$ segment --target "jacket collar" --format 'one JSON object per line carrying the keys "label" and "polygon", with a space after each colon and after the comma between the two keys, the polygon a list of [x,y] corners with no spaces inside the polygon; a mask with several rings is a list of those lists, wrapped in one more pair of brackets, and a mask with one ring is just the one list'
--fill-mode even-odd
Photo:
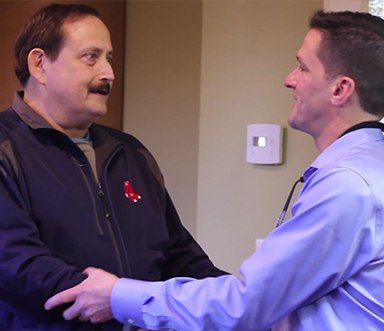
{"label": "jacket collar", "polygon": [[52,128],[52,126],[44,119],[30,107],[23,101],[24,91],[17,91],[14,95],[12,106],[14,110],[25,124],[26,124],[33,129],[44,128]]}
{"label": "jacket collar", "polygon": [[[53,129],[61,138],[61,135],[68,137],[60,132],[54,129],[50,124],[23,101],[24,91],[17,91],[14,95],[12,106],[13,109],[18,115],[24,123],[33,129]],[[113,149],[118,143],[115,139],[111,139],[109,133],[101,126],[96,124],[92,124],[89,130],[93,144],[95,149],[102,148]],[[104,145],[108,142],[108,147]]]}

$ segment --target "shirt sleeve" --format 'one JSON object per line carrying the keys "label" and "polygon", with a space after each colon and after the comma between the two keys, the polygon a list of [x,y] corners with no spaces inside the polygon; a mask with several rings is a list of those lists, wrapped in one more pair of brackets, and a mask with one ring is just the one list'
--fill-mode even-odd
{"label": "shirt sleeve", "polygon": [[111,297],[111,307],[113,315],[123,324],[131,324],[137,326],[145,327],[145,323],[142,318],[141,311],[141,305],[144,298],[143,294],[150,283],[145,281],[130,279],[122,278],[117,281],[112,290]]}
{"label": "shirt sleeve", "polygon": [[[381,208],[368,184],[354,171],[344,168],[337,168],[318,172],[305,184],[299,197],[293,208],[293,217],[268,235],[259,249],[243,262],[240,268],[241,278],[229,275],[199,280],[184,278],[176,278],[163,282],[139,284],[131,283],[125,293],[122,286],[113,291],[112,300],[115,306],[114,311],[121,322],[125,322],[130,318],[149,329],[202,330],[266,330],[299,307],[315,301],[339,287],[366,264],[374,258],[375,225],[377,214],[377,210]],[[118,284],[128,284],[124,281]]]}

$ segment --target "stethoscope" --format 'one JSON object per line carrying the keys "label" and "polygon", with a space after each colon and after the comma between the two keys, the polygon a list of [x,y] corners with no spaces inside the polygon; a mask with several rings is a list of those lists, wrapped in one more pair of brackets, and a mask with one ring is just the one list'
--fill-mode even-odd
{"label": "stethoscope", "polygon": [[278,227],[282,225],[285,221],[285,217],[295,189],[298,183],[304,183],[304,179],[302,175],[300,178],[295,181],[290,191],[286,201],[282,210],[277,220],[275,228],[276,227]]}
{"label": "stethoscope", "polygon": [[[300,178],[295,181],[290,191],[286,201],[280,214],[277,220],[275,228],[276,227],[278,227],[282,225],[285,221],[285,217],[287,213],[293,194],[298,183],[304,183],[304,178],[302,175]],[[360,129],[365,128],[380,128],[384,133],[384,124],[380,122],[376,121],[369,121],[367,122],[363,122],[353,126],[344,132],[339,138],[350,132]]]}

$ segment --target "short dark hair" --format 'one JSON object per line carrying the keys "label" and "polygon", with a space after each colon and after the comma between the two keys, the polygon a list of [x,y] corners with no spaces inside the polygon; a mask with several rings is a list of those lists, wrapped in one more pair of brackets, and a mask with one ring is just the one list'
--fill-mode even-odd
{"label": "short dark hair", "polygon": [[82,4],[52,4],[40,8],[30,19],[23,28],[18,37],[15,44],[15,55],[17,63],[15,69],[15,73],[22,86],[26,85],[30,76],[27,60],[29,52],[34,48],[40,48],[44,50],[48,57],[52,60],[56,59],[61,49],[63,43],[64,37],[62,29],[63,24],[69,20],[85,16],[94,16],[99,17],[99,13],[93,7]]}
{"label": "short dark hair", "polygon": [[356,86],[356,91],[358,95],[361,107],[367,112],[375,115],[384,116],[384,20],[376,16],[367,13],[346,11],[338,12],[331,12],[317,11],[309,21],[309,25],[311,29],[315,29],[321,32],[322,38],[318,53],[319,58],[323,64],[328,77],[335,77],[338,75],[344,75],[354,79]]}

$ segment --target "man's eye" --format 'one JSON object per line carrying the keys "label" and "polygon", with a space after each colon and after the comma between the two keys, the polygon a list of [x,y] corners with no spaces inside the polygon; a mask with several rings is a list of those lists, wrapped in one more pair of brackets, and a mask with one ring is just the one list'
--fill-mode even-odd
{"label": "man's eye", "polygon": [[89,53],[85,54],[86,61],[87,60],[91,62],[93,62],[97,59],[98,55],[95,53]]}
{"label": "man's eye", "polygon": [[110,64],[112,61],[113,55],[112,54],[108,54],[106,57],[106,59]]}
{"label": "man's eye", "polygon": [[308,68],[302,64],[299,64],[297,67],[298,71],[303,72],[309,71],[308,70]]}

